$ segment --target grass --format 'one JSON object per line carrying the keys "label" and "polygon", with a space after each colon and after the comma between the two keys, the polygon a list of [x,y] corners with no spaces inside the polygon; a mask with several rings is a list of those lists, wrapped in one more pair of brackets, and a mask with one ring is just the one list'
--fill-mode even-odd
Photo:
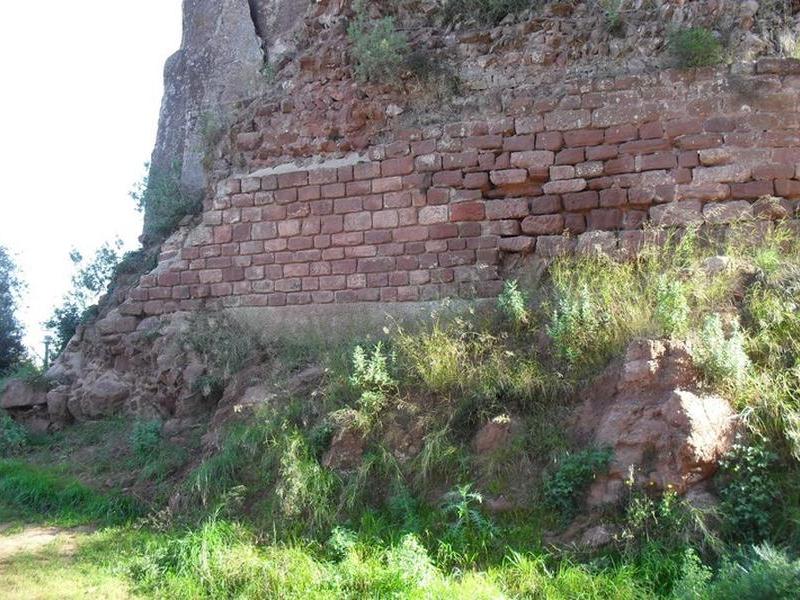
{"label": "grass", "polygon": [[[267,359],[264,376],[285,378],[308,365],[322,365],[325,374],[319,387],[281,394],[247,421],[230,427],[219,449],[182,476],[192,450],[180,458],[157,422],[84,424],[44,441],[34,439],[17,460],[0,461],[0,520],[68,523],[120,523],[137,514],[126,502],[76,483],[70,474],[87,480],[144,481],[159,488],[147,520],[100,531],[80,544],[72,564],[99,582],[118,580],[143,597],[198,598],[713,598],[790,597],[796,585],[800,547],[800,310],[800,241],[778,226],[754,247],[746,229],[721,237],[690,231],[659,238],[634,258],[619,261],[595,255],[558,258],[535,284],[509,284],[497,308],[476,306],[461,314],[444,307],[424,323],[393,325],[378,334],[354,336],[342,342],[285,340],[273,346],[242,339],[241,330],[205,315],[194,344],[224,382]],[[608,455],[578,446],[569,436],[569,417],[584,388],[639,335],[685,341],[706,377],[700,385],[729,399],[742,414],[741,438],[712,487],[722,501],[713,513],[696,510],[672,493],[650,496],[632,488],[628,501],[597,516],[616,533],[608,546],[597,552],[558,544],[568,517],[578,513],[588,482],[605,467]],[[476,456],[471,443],[478,428],[496,416],[515,420],[520,426],[509,443],[484,456]],[[334,471],[323,466],[332,439],[347,428],[358,433],[361,459],[353,468]],[[112,568],[96,551],[114,531],[121,545],[104,547],[119,558]],[[707,258],[727,255],[730,268],[710,275]],[[500,496],[513,501],[509,513],[494,513],[487,507]],[[65,563],[50,553],[47,561],[57,574]],[[160,511],[176,490],[182,502]],[[41,466],[55,462],[70,466],[52,471]]]}
{"label": "grass", "polygon": [[122,522],[137,516],[139,512],[134,502],[119,495],[103,495],[88,488],[77,481],[25,463],[19,460],[0,460],[0,502],[17,511],[21,515],[43,515],[52,523],[62,525],[74,525],[95,522]]}

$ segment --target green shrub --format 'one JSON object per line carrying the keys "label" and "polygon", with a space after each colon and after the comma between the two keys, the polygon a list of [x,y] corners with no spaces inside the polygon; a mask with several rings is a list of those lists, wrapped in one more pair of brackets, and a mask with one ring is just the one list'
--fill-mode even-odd
{"label": "green shrub", "polygon": [[483,495],[473,490],[471,484],[466,484],[457,487],[446,494],[442,508],[443,514],[449,517],[447,541],[456,541],[460,547],[470,542],[484,544],[490,539],[494,537],[497,531],[493,523],[483,515],[479,508],[483,501]]}
{"label": "green shrub", "polygon": [[443,18],[446,24],[459,20],[473,20],[482,25],[496,25],[510,14],[520,12],[540,2],[533,0],[447,0],[443,12]]}
{"label": "green shrub", "polygon": [[678,336],[685,332],[688,326],[690,310],[684,284],[680,281],[663,277],[659,278],[656,289],[656,296],[655,319],[666,336]]}
{"label": "green shrub", "polygon": [[348,29],[348,35],[352,43],[352,53],[355,64],[355,71],[357,76],[364,81],[383,82],[393,81],[399,76],[399,72],[408,51],[408,44],[404,35],[396,29],[394,20],[391,16],[376,20],[370,20],[363,4],[359,3],[356,7],[356,18],[350,25]]}
{"label": "green shrub", "polygon": [[747,444],[739,439],[720,463],[723,482],[720,488],[720,512],[724,526],[730,535],[737,539],[748,541],[759,541],[765,538],[769,530],[770,520],[774,512],[777,489],[774,479],[769,475],[777,457],[760,444]]}
{"label": "green shrub", "polygon": [[519,288],[517,280],[509,280],[504,282],[504,286],[502,291],[498,298],[497,302],[499,310],[517,327],[528,324],[529,320],[529,312],[527,308],[527,299],[525,295]]}
{"label": "green shrub", "polygon": [[206,377],[200,381],[198,389],[206,395],[210,395],[221,390],[231,377],[241,370],[251,361],[258,358],[262,353],[262,344],[256,332],[222,312],[216,313],[199,313],[193,316],[190,328],[185,335],[184,340],[202,359],[207,368]]}
{"label": "green shrub", "polygon": [[358,415],[362,425],[367,426],[377,417],[384,405],[389,395],[397,389],[397,383],[392,377],[389,371],[389,366],[392,361],[392,357],[385,354],[383,345],[380,341],[373,348],[371,352],[367,352],[362,346],[358,345],[353,351],[352,362],[353,371],[349,379],[351,385],[360,392],[358,403]]}
{"label": "green shrub", "polygon": [[19,453],[28,445],[29,441],[26,430],[19,424],[11,418],[5,410],[0,409],[0,457],[7,457]]}
{"label": "green shrub", "polygon": [[800,587],[800,560],[791,560],[782,552],[766,544],[755,547],[742,557],[733,558],[728,557],[724,560],[717,578],[711,585],[706,597],[712,600],[727,600],[734,598],[741,600],[786,600],[797,598]]}
{"label": "green shrub", "polygon": [[130,440],[131,448],[134,454],[140,461],[145,462],[157,454],[161,446],[161,435],[162,427],[161,422],[157,420],[151,421],[137,421],[132,430]]}
{"label": "green shrub", "polygon": [[135,202],[138,210],[144,212],[144,224],[143,235],[145,244],[150,244],[164,239],[174,232],[181,220],[188,215],[196,214],[201,208],[200,202],[186,193],[181,183],[181,167],[180,163],[174,163],[169,169],[159,168],[146,164],[145,168],[148,172],[129,194]]}
{"label": "green shrub", "polygon": [[589,449],[566,455],[561,459],[557,469],[544,483],[544,498],[547,505],[561,516],[563,520],[568,521],[574,516],[580,507],[585,492],[596,476],[606,470],[612,458],[612,451],[608,449]]}
{"label": "green shrub", "polygon": [[724,59],[723,47],[713,32],[700,26],[674,31],[669,38],[669,50],[679,67],[690,68],[719,65]]}
{"label": "green shrub", "polygon": [[710,383],[735,387],[741,383],[747,374],[751,363],[744,349],[745,340],[737,320],[732,321],[730,337],[726,337],[720,316],[712,313],[705,318],[701,331],[697,334],[692,346],[692,356],[695,363]]}

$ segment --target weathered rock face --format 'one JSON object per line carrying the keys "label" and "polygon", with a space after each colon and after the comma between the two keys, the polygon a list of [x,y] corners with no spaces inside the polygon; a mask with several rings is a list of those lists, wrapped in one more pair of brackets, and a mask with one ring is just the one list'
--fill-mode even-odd
{"label": "weathered rock face", "polygon": [[0,394],[0,408],[7,409],[28,409],[47,404],[47,397],[46,393],[35,389],[23,381],[19,380],[10,380]]}
{"label": "weathered rock face", "polygon": [[729,404],[722,397],[700,392],[689,354],[683,344],[640,339],[629,347],[622,365],[609,370],[598,385],[592,386],[593,396],[583,405],[577,421],[578,430],[587,434],[596,446],[612,448],[614,453],[608,474],[598,479],[590,490],[588,503],[593,506],[617,502],[623,497],[625,482],[632,478],[635,484],[649,490],[673,489],[682,494],[714,474],[721,456],[730,448],[734,433],[736,416]]}
{"label": "weathered rock face", "polygon": [[151,165],[162,173],[180,164],[180,178],[185,191],[199,196],[205,188],[207,174],[203,166],[205,154],[210,151],[208,133],[210,129],[225,127],[236,101],[260,95],[269,85],[262,72],[265,64],[265,51],[271,56],[282,56],[290,51],[293,31],[304,15],[310,0],[183,0],[183,38],[181,48],[167,60],[164,76],[165,89],[162,105],[157,139]]}

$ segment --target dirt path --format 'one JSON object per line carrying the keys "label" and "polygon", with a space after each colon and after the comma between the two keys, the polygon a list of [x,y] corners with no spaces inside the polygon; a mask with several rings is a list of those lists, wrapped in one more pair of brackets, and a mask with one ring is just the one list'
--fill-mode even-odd
{"label": "dirt path", "polygon": [[26,527],[21,532],[8,535],[3,535],[0,527],[0,564],[19,554],[34,552],[56,541],[60,542],[59,549],[61,554],[71,554],[76,547],[75,543],[79,535],[91,532],[91,528],[82,528],[66,529],[55,527]]}

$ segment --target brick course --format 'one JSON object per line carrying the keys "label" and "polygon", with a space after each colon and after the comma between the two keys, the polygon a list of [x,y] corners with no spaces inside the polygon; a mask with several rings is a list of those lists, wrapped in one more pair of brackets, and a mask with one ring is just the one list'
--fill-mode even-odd
{"label": "brick course", "polygon": [[[658,226],[717,225],[756,217],[751,205],[761,196],[777,194],[794,213],[800,199],[800,129],[795,114],[800,105],[797,95],[774,91],[781,76],[786,89],[796,89],[796,75],[784,75],[772,62],[762,75],[743,76],[751,89],[764,89],[739,110],[735,90],[716,92],[719,102],[706,102],[696,79],[715,74],[671,72],[616,81],[600,80],[577,86],[561,100],[526,96],[517,89],[505,115],[397,133],[393,141],[369,148],[355,165],[319,168],[227,179],[218,183],[199,224],[182,248],[166,249],[157,275],[146,275],[130,294],[127,306],[139,314],[157,314],[182,307],[184,302],[222,302],[222,306],[283,306],[297,304],[435,300],[449,295],[490,296],[498,293],[501,276],[498,266],[508,255],[533,254],[547,259],[576,249],[600,247],[627,250],[638,243],[635,231],[649,221]],[[239,148],[255,148],[267,137],[265,131],[238,135]]]}

